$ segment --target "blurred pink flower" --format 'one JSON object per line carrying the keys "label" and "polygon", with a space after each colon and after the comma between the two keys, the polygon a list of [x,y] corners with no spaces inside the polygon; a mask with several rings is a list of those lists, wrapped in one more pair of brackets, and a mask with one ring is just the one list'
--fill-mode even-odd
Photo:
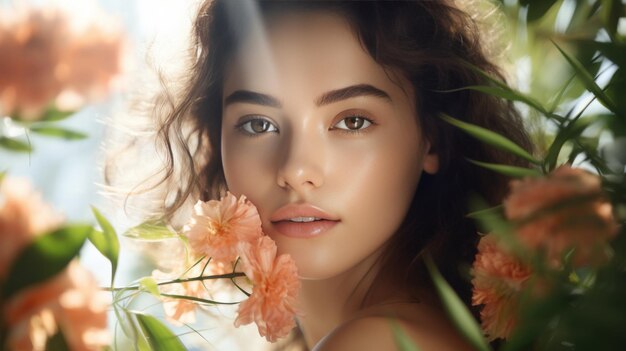
{"label": "blurred pink flower", "polygon": [[220,262],[229,263],[235,260],[238,256],[237,243],[254,241],[262,235],[260,218],[255,206],[246,200],[246,196],[241,196],[238,201],[230,192],[219,201],[213,200],[206,202],[199,201],[194,207],[194,212],[189,224],[185,227],[184,234],[188,237],[191,250],[198,255],[204,255]]}
{"label": "blurred pink flower", "polygon": [[70,349],[74,351],[91,350],[100,350],[109,343],[109,334],[107,330],[107,311],[109,304],[109,294],[99,289],[94,278],[75,260],[64,271],[53,278],[35,286],[28,288],[4,303],[4,314],[9,331],[7,338],[7,344],[10,350],[44,350],[48,338],[61,331]]}
{"label": "blurred pink flower", "polygon": [[273,240],[267,236],[263,236],[254,243],[242,242],[239,246],[243,270],[247,277],[252,281],[253,287],[252,293],[249,298],[241,303],[238,310],[238,316],[235,321],[235,327],[255,322],[261,336],[265,336],[268,341],[273,342],[279,338],[284,337],[295,327],[296,301],[300,286],[295,263],[289,255],[281,255],[276,257],[277,248]]}
{"label": "blurred pink flower", "polygon": [[56,104],[58,108],[69,110],[76,109],[87,100],[100,97],[110,90],[110,86],[115,77],[122,69],[122,55],[124,40],[120,29],[104,15],[99,15],[99,21],[86,28],[74,28],[71,24],[72,17],[64,11],[51,7],[33,8],[26,11],[0,12],[0,113],[11,115],[17,113],[24,120],[36,120],[41,118],[43,111],[51,104]]}
{"label": "blurred pink flower", "polygon": [[[108,335],[106,321],[106,311],[108,307],[108,294],[101,291],[90,274],[74,261],[62,272],[48,280],[25,289],[9,299],[2,302],[1,315],[8,328],[7,345],[10,350],[44,350],[47,339],[61,330],[72,350],[90,350],[99,349],[108,343]],[[62,218],[43,202],[40,195],[34,192],[27,181],[6,177],[0,184],[0,280],[5,279],[9,268],[21,250],[37,237],[62,225]]]}
{"label": "blurred pink flower", "polygon": [[37,10],[24,14],[19,14],[11,21],[7,21],[11,16],[7,14],[0,16],[3,20],[0,27],[0,107],[4,113],[9,114],[18,111],[24,119],[35,119],[40,113],[62,90],[62,83],[55,74],[56,68],[60,62],[69,34],[67,19],[62,13],[53,10],[41,11]]}
{"label": "blurred pink flower", "polygon": [[63,218],[49,206],[43,202],[41,196],[33,190],[28,180],[5,177],[0,184],[0,281],[4,278],[11,263],[18,253],[38,235],[57,228],[62,224]]}
{"label": "blurred pink flower", "polygon": [[612,214],[611,204],[602,196],[600,178],[583,170],[563,165],[544,178],[530,178],[512,182],[511,194],[504,202],[506,217],[516,222],[516,230],[520,243],[533,250],[544,250],[549,264],[559,268],[561,260],[568,250],[574,249],[572,261],[575,266],[599,264],[607,259],[606,242],[616,235],[618,228]]}
{"label": "blurred pink flower", "polygon": [[519,313],[520,293],[532,273],[530,268],[500,246],[492,233],[482,237],[478,245],[478,251],[472,269],[472,280],[473,288],[472,305],[483,305],[480,314],[483,329],[490,340],[509,337],[511,332],[515,326]]}
{"label": "blurred pink flower", "polygon": [[111,21],[100,24],[93,23],[76,36],[70,46],[63,52],[62,59],[57,67],[56,72],[64,85],[64,89],[87,99],[96,99],[105,96],[112,88],[113,79],[122,69],[123,48],[124,44],[121,35],[121,30]]}

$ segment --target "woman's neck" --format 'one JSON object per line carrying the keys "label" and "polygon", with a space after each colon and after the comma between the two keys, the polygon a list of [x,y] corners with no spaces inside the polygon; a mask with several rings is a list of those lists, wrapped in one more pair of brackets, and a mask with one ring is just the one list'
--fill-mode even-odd
{"label": "woman's neck", "polygon": [[399,291],[389,282],[384,282],[377,277],[380,267],[379,252],[369,257],[348,271],[334,277],[322,280],[303,280],[301,292],[299,298],[299,304],[302,315],[298,317],[298,323],[303,333],[307,346],[311,349],[325,336],[339,326],[352,319],[358,317],[360,312],[368,306],[379,304],[392,299],[403,298],[395,292]]}

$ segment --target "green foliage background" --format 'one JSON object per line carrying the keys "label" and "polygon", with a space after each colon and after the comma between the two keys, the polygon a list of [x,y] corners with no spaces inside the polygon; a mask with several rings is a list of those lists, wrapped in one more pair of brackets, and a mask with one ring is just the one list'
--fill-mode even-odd
{"label": "green foliage background", "polygon": [[[522,350],[622,350],[626,344],[626,180],[625,173],[626,161],[626,2],[622,0],[502,0],[494,2],[503,14],[508,30],[506,39],[510,44],[511,75],[514,89],[494,79],[491,85],[473,89],[515,101],[531,127],[536,148],[534,155],[526,154],[497,135],[446,116],[441,117],[485,142],[517,154],[531,161],[533,169],[518,169],[472,161],[477,165],[513,177],[546,174],[565,162],[590,169],[601,176],[604,189],[612,203],[621,231],[611,245],[613,257],[610,263],[596,271],[577,271],[573,282],[569,271],[555,277],[555,281],[562,281],[549,296],[539,301],[531,301],[523,306],[520,326],[510,340],[499,345],[489,345],[480,336],[480,331],[467,310],[440,276],[435,266],[427,259],[428,266],[449,312],[478,350],[498,349],[507,351]],[[75,257],[86,240],[90,240],[112,265],[111,287],[117,266],[119,246],[113,226],[94,208],[94,216],[102,230],[93,230],[92,226],[69,225],[42,237],[27,248],[17,259],[6,280],[0,283],[0,301],[20,290],[59,272]],[[153,317],[132,311],[117,304],[115,310],[124,333],[137,340],[137,350],[185,349],[176,336]],[[86,138],[85,134],[57,127],[55,123],[69,116],[51,108],[41,122],[23,124],[30,132],[70,140]],[[161,226],[153,223],[147,223],[129,232],[129,236],[148,237],[172,234]],[[0,135],[0,148],[20,152],[34,152],[30,143]],[[129,291],[149,291],[146,285],[114,290],[116,300]],[[399,349],[416,350],[397,329],[393,329],[398,333]],[[56,349],[66,349],[63,334],[53,338],[50,346]],[[5,330],[0,320],[0,349],[4,349]],[[482,216],[483,221],[494,226],[493,219]],[[47,267],[33,272],[33,267]],[[482,212],[493,217],[493,211]]]}
{"label": "green foliage background", "polygon": [[[471,161],[479,166],[514,177],[526,177],[534,172],[547,174],[560,165],[567,163],[590,170],[601,177],[603,190],[608,195],[621,231],[611,243],[612,258],[609,263],[598,269],[562,270],[548,273],[553,286],[549,295],[539,298],[527,298],[522,301],[520,322],[510,339],[490,345],[468,338],[477,350],[495,349],[508,351],[519,350],[622,350],[626,344],[626,244],[624,225],[626,220],[626,98],[626,3],[620,0],[504,0],[495,2],[506,17],[511,54],[511,73],[514,89],[492,78],[490,86],[467,88],[515,101],[531,129],[536,149],[533,156],[521,155],[515,146],[489,131],[443,116],[445,120],[486,143],[525,158],[535,165],[529,170]],[[460,329],[468,331],[476,328],[467,324],[468,312],[448,294],[445,282],[434,280],[447,307]],[[496,232],[506,227],[496,208],[477,212],[475,217]],[[431,267],[431,274],[438,275],[435,268]]]}

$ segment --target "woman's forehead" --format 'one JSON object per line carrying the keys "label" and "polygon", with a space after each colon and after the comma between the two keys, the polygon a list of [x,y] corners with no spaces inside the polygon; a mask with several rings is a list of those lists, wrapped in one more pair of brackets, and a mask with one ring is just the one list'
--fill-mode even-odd
{"label": "woman's forehead", "polygon": [[326,92],[357,84],[368,84],[386,92],[392,97],[399,94],[405,95],[406,86],[398,85],[398,80],[392,80],[390,73],[374,60],[364,48],[350,23],[340,15],[329,12],[314,11],[316,12],[294,12],[271,17],[266,26],[248,36],[230,62],[226,72],[224,86],[224,97],[238,90],[254,91],[293,100],[293,95],[304,97],[310,102]]}

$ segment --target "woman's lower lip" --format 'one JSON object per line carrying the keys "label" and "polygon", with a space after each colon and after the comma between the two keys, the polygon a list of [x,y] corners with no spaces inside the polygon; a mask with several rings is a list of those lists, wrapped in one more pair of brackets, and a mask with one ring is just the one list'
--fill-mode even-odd
{"label": "woman's lower lip", "polygon": [[323,220],[317,220],[319,221],[305,222],[279,221],[273,223],[274,228],[280,233],[286,236],[300,238],[306,238],[320,235],[334,227],[339,221]]}

